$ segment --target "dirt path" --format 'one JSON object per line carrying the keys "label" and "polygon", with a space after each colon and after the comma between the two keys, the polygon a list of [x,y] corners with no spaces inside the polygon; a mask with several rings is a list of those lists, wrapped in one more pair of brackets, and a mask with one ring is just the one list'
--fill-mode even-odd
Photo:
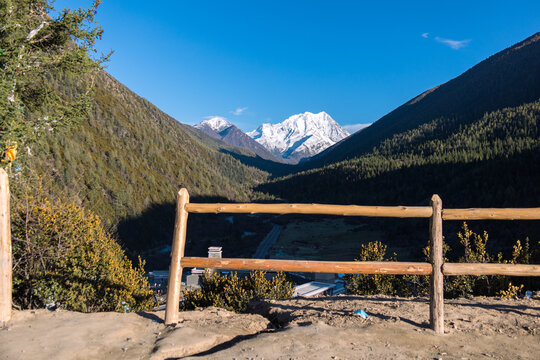
{"label": "dirt path", "polygon": [[[447,334],[437,336],[428,327],[428,304],[426,299],[410,298],[337,296],[333,298],[301,299],[255,303],[251,310],[264,315],[240,315],[216,308],[181,313],[182,320],[176,327],[166,327],[162,322],[163,312],[135,314],[103,313],[85,314],[62,311],[28,311],[16,312],[8,328],[0,330],[0,359],[167,359],[190,358],[229,359],[408,359],[536,359],[540,353],[540,298],[535,295],[533,299],[511,300],[480,298],[469,300],[447,300],[445,308]],[[369,315],[367,320],[352,314],[356,309],[364,309]]]}

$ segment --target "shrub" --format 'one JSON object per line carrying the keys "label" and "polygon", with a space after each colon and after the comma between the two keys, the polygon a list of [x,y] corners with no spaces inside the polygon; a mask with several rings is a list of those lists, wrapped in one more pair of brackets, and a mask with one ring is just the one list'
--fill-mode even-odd
{"label": "shrub", "polygon": [[13,269],[13,285],[14,303],[22,308],[34,308],[52,304],[64,309],[86,312],[101,311],[148,310],[154,308],[153,294],[144,275],[143,263],[139,258],[139,265],[134,267],[121,248],[103,228],[98,217],[74,203],[62,201],[52,201],[43,196],[35,196],[26,194],[12,202],[12,231],[14,264]]}
{"label": "shrub", "polygon": [[[411,275],[398,276],[390,275],[358,275],[346,275],[346,288],[349,293],[365,295],[381,294],[405,296],[429,296],[429,276]],[[527,264],[538,260],[540,252],[540,246],[531,250],[529,238],[526,238],[524,242],[517,240],[509,260],[504,259],[502,253],[491,255],[487,250],[488,233],[484,231],[481,235],[469,229],[468,225],[464,222],[461,229],[458,233],[459,242],[463,247],[463,255],[459,257],[457,261],[463,263],[498,263]],[[460,276],[445,276],[444,281],[445,297],[470,297],[474,295],[494,296],[495,295],[507,298],[517,297],[524,288],[523,282],[527,281],[530,289],[531,285],[530,279],[520,278],[514,278],[513,282],[518,284],[513,286],[509,276],[489,275],[475,276],[464,275]],[[355,261],[396,261],[396,254],[389,258],[385,258],[387,246],[379,242],[371,242],[362,246],[360,255]],[[444,262],[449,260],[445,257],[452,249],[444,242],[443,247],[443,254]],[[429,246],[423,249],[425,258],[429,263],[430,250]]]}
{"label": "shrub", "polygon": [[235,273],[228,275],[223,275],[216,273],[211,274],[207,273],[202,275],[200,280],[200,288],[192,291],[184,291],[184,300],[182,304],[182,310],[190,310],[199,307],[203,307],[214,306],[237,312],[244,312],[251,300],[274,299],[290,299],[295,291],[292,282],[288,281],[284,273],[280,272],[271,279],[266,279],[266,272],[262,271],[252,271],[247,278],[241,278]]}
{"label": "shrub", "polygon": [[[463,263],[517,263],[530,256],[524,254],[519,239],[514,247],[513,256],[512,260],[508,261],[503,259],[502,253],[498,253],[495,257],[487,251],[488,232],[484,231],[481,235],[471,231],[465,221],[457,235],[460,243],[463,247],[463,255],[458,258],[458,262]],[[481,276],[462,275],[458,276],[448,277],[445,282],[445,292],[447,297],[470,297],[476,295],[480,295],[493,296],[501,293],[507,289],[512,289],[508,277],[504,276],[479,275]],[[515,288],[513,291],[517,294],[519,289]],[[529,250],[527,241],[527,252]]]}
{"label": "shrub", "polygon": [[[354,274],[345,276],[345,287],[348,292],[354,294],[369,295],[378,294],[395,295],[396,291],[396,284],[397,280],[395,275],[382,275],[376,274],[372,275],[368,274]],[[385,258],[387,246],[378,241],[377,241],[366,244],[362,244],[359,257],[354,260],[357,261],[396,261],[396,254],[394,253],[390,258]]]}

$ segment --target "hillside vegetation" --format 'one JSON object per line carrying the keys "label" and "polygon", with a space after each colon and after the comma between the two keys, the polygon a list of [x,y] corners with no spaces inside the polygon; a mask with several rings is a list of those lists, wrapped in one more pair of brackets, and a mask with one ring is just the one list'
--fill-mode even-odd
{"label": "hillside vegetation", "polygon": [[77,196],[82,204],[99,213],[107,224],[114,224],[117,219],[136,214],[153,204],[174,201],[176,192],[183,186],[187,188],[192,196],[219,196],[232,200],[248,200],[250,193],[250,186],[267,178],[267,174],[257,169],[245,166],[230,156],[211,149],[187,133],[178,122],[129,90],[106,73],[101,73],[97,81],[93,112],[87,120],[64,131],[56,131],[45,135],[32,149],[31,164],[38,172],[52,175],[58,188]]}

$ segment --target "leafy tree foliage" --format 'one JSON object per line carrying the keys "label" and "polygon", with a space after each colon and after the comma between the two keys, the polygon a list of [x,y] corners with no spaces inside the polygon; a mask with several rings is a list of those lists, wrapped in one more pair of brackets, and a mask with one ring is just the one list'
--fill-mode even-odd
{"label": "leafy tree foliage", "polygon": [[[94,54],[96,40],[101,37],[103,30],[95,24],[95,16],[100,0],[95,0],[90,8],[57,11],[50,0],[0,0],[0,111],[0,147],[4,152],[10,148],[23,148],[45,131],[80,120],[90,112],[91,91],[96,71],[108,56],[90,57],[89,53]],[[60,76],[68,78],[77,83],[77,91],[71,94],[51,80]]]}

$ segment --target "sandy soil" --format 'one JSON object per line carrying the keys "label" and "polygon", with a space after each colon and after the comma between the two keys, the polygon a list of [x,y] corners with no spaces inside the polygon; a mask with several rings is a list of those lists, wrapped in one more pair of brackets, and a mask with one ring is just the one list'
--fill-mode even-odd
{"label": "sandy soil", "polygon": [[[253,303],[250,311],[258,313],[240,315],[214,308],[181,313],[181,322],[175,326],[165,326],[162,320],[164,312],[131,314],[108,313],[85,314],[63,311],[16,311],[9,325],[0,331],[0,359],[175,359],[179,358],[242,359],[406,359],[538,359],[540,348],[540,294],[535,294],[532,299],[510,300],[483,298],[447,300],[445,308],[447,334],[437,336],[428,327],[428,304],[426,299],[410,298],[337,296],[332,298],[300,299]],[[361,308],[370,315],[367,320],[352,313]]]}

